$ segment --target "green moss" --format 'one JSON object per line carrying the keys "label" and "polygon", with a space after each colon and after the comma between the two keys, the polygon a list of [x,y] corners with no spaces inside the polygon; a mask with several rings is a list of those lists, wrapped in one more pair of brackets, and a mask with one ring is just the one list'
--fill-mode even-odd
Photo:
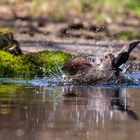
{"label": "green moss", "polygon": [[59,51],[46,51],[39,53],[26,54],[19,56],[15,56],[6,52],[2,51],[0,51],[0,77],[23,77],[27,78],[36,76],[42,76],[47,75],[45,76],[57,75],[61,75],[61,68],[66,58],[71,57],[71,55],[70,54]]}
{"label": "green moss", "polygon": [[8,77],[6,76],[11,77],[13,74],[13,76],[15,75],[19,77],[22,76],[26,76],[29,71],[30,74],[29,69],[29,64],[24,62],[23,58],[22,60],[21,57],[12,55],[12,54],[2,51],[0,51],[0,77]]}

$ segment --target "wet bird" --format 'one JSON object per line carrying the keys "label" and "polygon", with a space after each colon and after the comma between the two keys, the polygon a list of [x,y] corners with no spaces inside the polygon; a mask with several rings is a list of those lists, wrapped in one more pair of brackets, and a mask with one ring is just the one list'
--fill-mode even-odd
{"label": "wet bird", "polygon": [[[140,41],[135,41],[131,43],[126,46],[123,47],[123,48],[117,56],[117,57],[114,58],[112,62],[112,69],[117,70],[118,70],[118,71],[122,69],[118,68],[123,64],[124,64],[128,61],[129,55],[132,51],[140,42]],[[124,51],[123,52],[124,49],[128,49]]]}
{"label": "wet bird", "polygon": [[[112,62],[114,58],[114,56],[110,53],[106,55],[104,59],[98,59],[94,62],[90,62],[85,58],[81,56],[79,57],[71,58],[67,59],[62,68],[62,70],[66,71],[69,75],[73,75],[85,72],[89,72],[87,71],[92,69],[93,71],[95,70],[103,72],[104,71],[108,72],[108,70],[112,70]],[[105,72],[104,73],[105,75]]]}
{"label": "wet bird", "polygon": [[78,73],[79,72],[81,72],[87,70],[87,69],[92,67],[92,64],[89,62],[83,57],[74,57],[76,58],[71,58],[67,59],[65,63],[62,68],[62,70],[66,71],[67,72],[71,75],[74,75]]}
{"label": "wet bird", "polygon": [[83,57],[77,57],[68,59],[63,66],[62,70],[67,72],[69,74],[68,79],[69,80],[78,83],[91,83],[95,82],[96,83],[101,81],[105,81],[106,79],[110,79],[111,75],[112,67],[112,63],[113,55],[109,54],[105,56],[104,60],[100,60],[100,59],[94,62],[90,62]]}
{"label": "wet bird", "polygon": [[113,72],[115,77],[115,78],[119,79],[120,77],[120,71],[121,71],[120,67],[121,65],[126,63],[129,57],[129,55],[132,51],[140,42],[140,41],[135,41],[122,48],[121,50],[116,57],[112,54],[110,53],[108,54],[102,59],[97,63],[96,61],[94,62],[90,62],[85,59],[87,58],[81,57],[69,58],[65,63],[63,66],[63,70],[67,71],[70,76],[75,80],[82,82],[82,80],[87,82],[88,81],[94,81],[94,82],[103,80],[106,81],[107,81],[112,78]]}

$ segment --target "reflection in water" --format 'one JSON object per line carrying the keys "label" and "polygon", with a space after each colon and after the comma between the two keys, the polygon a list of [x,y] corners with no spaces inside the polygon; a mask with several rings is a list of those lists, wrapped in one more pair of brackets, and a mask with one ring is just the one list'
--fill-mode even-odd
{"label": "reflection in water", "polygon": [[[91,90],[87,87],[66,87],[65,90],[65,94],[64,94],[66,98],[64,99],[65,105],[70,105],[70,104],[75,108],[75,112],[79,114],[79,113],[86,114],[87,111],[93,111],[87,116],[92,115],[89,117],[96,121],[95,122],[99,123],[99,121],[103,121],[102,122],[109,120],[116,119],[120,119],[124,120],[129,118],[132,119],[137,120],[138,118],[137,114],[132,110],[131,109],[133,102],[127,95],[126,90],[123,89],[123,91],[119,89],[121,88],[108,89],[104,89],[100,87],[98,88],[91,88]],[[75,98],[73,97],[71,97],[71,95],[73,96],[75,93]],[[84,108],[83,108],[80,106],[84,106]]]}
{"label": "reflection in water", "polygon": [[48,140],[70,139],[74,140],[81,139],[85,140],[86,139],[113,139],[110,137],[115,135],[116,139],[129,138],[130,132],[132,137],[132,132],[138,130],[139,122],[138,115],[140,112],[136,113],[135,108],[135,95],[133,99],[127,89],[121,88],[115,88],[84,86],[76,86],[54,87],[45,87],[25,85],[0,85],[0,139],[9,140],[13,140],[17,139],[24,140],[43,140],[50,139]]}

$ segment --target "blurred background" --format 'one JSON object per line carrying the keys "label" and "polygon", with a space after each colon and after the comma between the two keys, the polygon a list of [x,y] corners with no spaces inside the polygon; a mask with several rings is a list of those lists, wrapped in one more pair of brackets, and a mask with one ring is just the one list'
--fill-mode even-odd
{"label": "blurred background", "polygon": [[94,42],[99,41],[111,41],[115,40],[120,41],[129,40],[140,39],[140,0],[121,0],[123,1],[115,0],[2,0],[0,3],[0,27],[7,27],[11,29],[15,32],[17,36],[22,38],[26,38],[25,35],[29,37],[40,38],[46,38],[49,40],[53,40],[82,41],[90,41]]}

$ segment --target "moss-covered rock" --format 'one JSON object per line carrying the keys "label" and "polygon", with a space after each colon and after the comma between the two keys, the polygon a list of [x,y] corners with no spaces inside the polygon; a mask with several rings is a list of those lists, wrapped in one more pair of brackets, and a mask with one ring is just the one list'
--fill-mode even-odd
{"label": "moss-covered rock", "polygon": [[28,78],[36,76],[48,76],[57,75],[57,76],[61,75],[61,68],[65,60],[66,59],[70,57],[71,57],[71,55],[67,53],[61,52],[63,51],[46,51],[37,53],[25,54],[18,56],[16,56],[4,51],[0,51],[0,77],[23,77]]}
{"label": "moss-covered rock", "polygon": [[22,75],[26,76],[26,73],[30,72],[29,71],[29,64],[24,62],[22,58],[21,60],[21,57],[15,56],[11,54],[4,51],[0,51],[0,77],[7,77],[7,76],[9,77],[13,75],[13,76],[15,75],[19,76]]}
{"label": "moss-covered rock", "polygon": [[37,53],[23,54],[19,46],[19,43],[14,39],[13,34],[9,29],[6,28],[0,29],[0,77],[23,77],[27,78],[37,76],[42,76],[46,75],[49,76],[56,75],[54,76],[61,75],[61,67],[66,59],[71,56],[70,54],[62,52],[63,51],[46,51]]}

